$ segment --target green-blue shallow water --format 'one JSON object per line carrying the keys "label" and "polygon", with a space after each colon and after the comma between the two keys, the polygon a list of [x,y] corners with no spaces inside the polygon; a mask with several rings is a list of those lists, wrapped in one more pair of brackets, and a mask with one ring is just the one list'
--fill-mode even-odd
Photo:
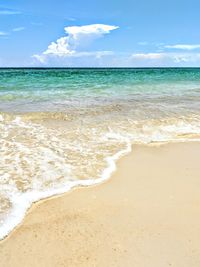
{"label": "green-blue shallow water", "polygon": [[0,209],[0,238],[4,237],[20,222],[31,203],[45,197],[64,192],[76,186],[84,186],[100,182],[108,178],[115,168],[115,163],[118,158],[131,150],[135,143],[146,144],[157,142],[194,141],[200,141],[200,69],[0,69]]}
{"label": "green-blue shallow water", "polygon": [[0,111],[26,112],[31,111],[62,111],[70,107],[78,105],[82,106],[89,105],[100,105],[106,103],[133,101],[144,101],[151,100],[152,102],[165,103],[170,105],[182,103],[186,109],[188,104],[191,111],[199,106],[196,102],[200,95],[200,69],[0,69]]}

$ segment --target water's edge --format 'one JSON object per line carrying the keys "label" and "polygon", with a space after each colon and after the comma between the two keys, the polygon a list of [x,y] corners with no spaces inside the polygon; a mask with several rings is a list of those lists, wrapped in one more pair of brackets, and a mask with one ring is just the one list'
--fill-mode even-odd
{"label": "water's edge", "polygon": [[131,144],[127,144],[127,148],[121,151],[120,151],[111,157],[107,158],[108,167],[103,171],[102,176],[103,177],[93,180],[93,179],[74,181],[69,181],[67,185],[61,189],[55,190],[56,191],[42,192],[41,193],[35,192],[30,193],[29,191],[27,195],[20,195],[18,201],[24,203],[25,203],[24,208],[22,211],[20,205],[17,206],[20,207],[20,213],[16,208],[15,212],[19,216],[15,216],[15,214],[13,214],[16,219],[6,223],[6,226],[2,229],[0,229],[0,242],[2,242],[10,236],[10,234],[18,228],[23,221],[26,216],[26,215],[33,205],[42,201],[56,197],[69,192],[76,188],[92,186],[100,184],[108,180],[116,170],[117,168],[117,164],[116,164],[119,159],[128,154],[132,152],[132,148]]}
{"label": "water's edge", "polygon": [[[39,205],[45,201],[64,196],[66,194],[73,192],[74,189],[86,188],[88,187],[101,185],[103,183],[111,179],[114,172],[117,171],[117,164],[119,160],[123,157],[128,155],[129,154],[133,151],[134,144],[130,145],[132,144],[128,145],[126,150],[120,151],[113,156],[114,157],[110,157],[106,160],[108,160],[110,164],[104,171],[104,177],[102,173],[102,178],[101,178],[94,180],[84,180],[76,182],[71,182],[70,184],[54,193],[52,191],[48,193],[49,192],[45,192],[45,193],[38,196],[38,199],[34,198],[30,200],[29,204],[25,206],[25,208],[24,212],[20,217],[7,227],[7,233],[4,234],[0,239],[0,245],[13,235],[16,230],[22,225],[28,213],[31,212],[34,205]],[[188,143],[195,142],[199,142],[200,144],[200,140],[190,139],[191,140],[179,141],[181,140],[176,140],[161,142],[152,142],[148,144],[135,144],[138,146],[145,146],[149,147],[162,146],[170,144]]]}

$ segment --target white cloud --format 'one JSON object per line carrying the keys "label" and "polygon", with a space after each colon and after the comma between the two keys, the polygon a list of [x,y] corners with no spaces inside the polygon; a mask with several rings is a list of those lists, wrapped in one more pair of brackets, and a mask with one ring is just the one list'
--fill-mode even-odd
{"label": "white cloud", "polygon": [[133,59],[151,61],[156,61],[160,62],[165,60],[169,60],[172,62],[177,63],[184,62],[188,62],[195,59],[195,57],[199,56],[199,54],[183,53],[166,53],[163,52],[159,53],[146,53],[132,54],[131,58]]}
{"label": "white cloud", "polygon": [[13,32],[17,32],[25,30],[25,27],[19,27],[12,29]]}
{"label": "white cloud", "polygon": [[[53,64],[53,61],[55,61],[56,65],[59,65],[59,61],[62,65],[64,64],[65,66],[68,62],[70,66],[74,65],[75,67],[77,63],[79,64],[76,66],[79,66],[81,62],[81,66],[85,64],[89,66],[87,62],[85,62],[87,61],[91,62],[91,66],[92,65],[99,64],[99,62],[97,62],[97,60],[103,58],[101,57],[111,56],[115,54],[111,51],[93,51],[89,52],[85,51],[86,52],[76,52],[69,54],[61,56],[58,56],[53,54],[43,55],[45,54],[39,55],[34,55],[33,58],[43,64],[47,64],[49,63]],[[82,63],[81,58],[87,58],[86,60],[84,63],[83,61]],[[79,63],[77,59],[80,59],[79,61]],[[93,64],[92,61],[96,63]],[[74,62],[75,64],[72,63]],[[95,60],[96,58],[96,62]]]}
{"label": "white cloud", "polygon": [[16,15],[21,14],[21,12],[13,10],[7,9],[4,9],[0,10],[0,15]]}
{"label": "white cloud", "polygon": [[1,31],[0,32],[0,36],[7,36],[9,34],[7,32]]}
{"label": "white cloud", "polygon": [[90,25],[80,26],[76,26],[64,27],[66,35],[60,38],[55,42],[52,42],[48,47],[42,54],[32,56],[41,62],[41,63],[45,63],[49,56],[60,57],[72,57],[93,56],[100,57],[111,53],[113,52],[107,51],[99,51],[85,52],[84,49],[86,47],[94,40],[103,36],[109,33],[113,30],[118,29],[118,26],[107,25],[103,24],[94,24]]}
{"label": "white cloud", "polygon": [[130,56],[134,59],[138,59],[145,60],[147,59],[150,60],[161,59],[167,56],[166,55],[165,53],[138,53],[136,54],[132,54],[132,56]]}
{"label": "white cloud", "polygon": [[167,52],[162,52],[160,53],[144,53],[132,54],[130,64],[133,66],[159,67],[164,66],[162,67],[168,66],[172,66],[170,67],[177,66],[199,66],[200,62],[200,53],[195,53],[187,52],[183,53]]}
{"label": "white cloud", "polygon": [[144,46],[148,45],[148,42],[144,41],[140,41],[142,42],[138,42],[139,45]]}
{"label": "white cloud", "polygon": [[69,21],[76,21],[76,18],[70,17],[65,18]]}
{"label": "white cloud", "polygon": [[200,44],[176,44],[174,45],[165,45],[165,48],[172,49],[188,50],[193,50],[198,49],[200,48]]}

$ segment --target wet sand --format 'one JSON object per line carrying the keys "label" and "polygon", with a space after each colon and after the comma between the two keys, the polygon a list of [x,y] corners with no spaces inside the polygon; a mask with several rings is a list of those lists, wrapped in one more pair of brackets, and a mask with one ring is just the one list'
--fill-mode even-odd
{"label": "wet sand", "polygon": [[51,267],[63,266],[72,267],[76,266],[121,267],[163,267],[167,266],[186,267],[200,267],[200,143],[189,143],[169,144],[161,146],[135,146],[130,154],[120,160],[117,165],[117,170],[107,182],[97,186],[76,189],[61,196],[52,198],[33,205],[21,225],[4,240],[0,242],[0,267],[45,266]]}

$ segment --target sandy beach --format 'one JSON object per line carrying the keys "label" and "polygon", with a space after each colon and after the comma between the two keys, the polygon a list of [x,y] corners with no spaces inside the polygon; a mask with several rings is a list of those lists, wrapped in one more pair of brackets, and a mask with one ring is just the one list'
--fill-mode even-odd
{"label": "sandy beach", "polygon": [[184,267],[200,267],[200,167],[199,163],[200,155],[200,143],[193,142],[188,143],[169,144],[160,146],[134,146],[132,153],[119,160],[116,171],[112,176],[110,180],[98,186],[76,189],[61,196],[52,198],[35,204],[29,211],[21,225],[16,229],[4,240],[0,244],[0,267],[45,266],[90,266],[109,266],[163,267],[167,266]]}
{"label": "sandy beach", "polygon": [[200,267],[200,39],[199,35],[200,21],[199,17],[200,1],[130,1],[78,0],[42,1],[32,0],[0,1],[0,16],[1,20],[0,37],[0,236],[0,267]]}

